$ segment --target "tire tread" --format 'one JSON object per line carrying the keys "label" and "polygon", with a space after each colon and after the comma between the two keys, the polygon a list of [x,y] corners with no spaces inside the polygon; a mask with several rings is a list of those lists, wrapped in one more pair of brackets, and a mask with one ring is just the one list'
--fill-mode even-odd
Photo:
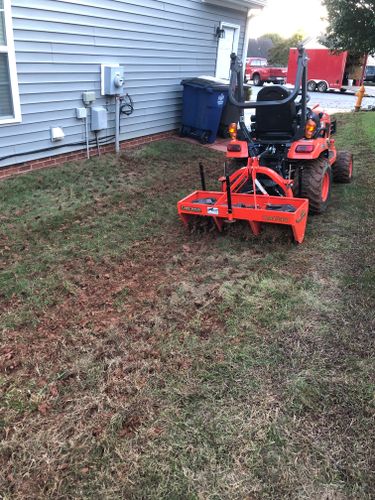
{"label": "tire tread", "polygon": [[352,161],[352,154],[346,150],[338,152],[336,161],[333,165],[333,178],[334,182],[339,183],[349,183],[352,181],[352,177],[350,174],[350,161]]}
{"label": "tire tread", "polygon": [[301,197],[309,199],[309,213],[314,214],[318,214],[322,213],[326,210],[329,200],[330,192],[326,201],[322,203],[321,193],[322,195],[322,181],[324,174],[326,168],[328,168],[331,174],[331,169],[329,165],[327,166],[328,161],[324,158],[320,158],[304,163],[302,174]]}

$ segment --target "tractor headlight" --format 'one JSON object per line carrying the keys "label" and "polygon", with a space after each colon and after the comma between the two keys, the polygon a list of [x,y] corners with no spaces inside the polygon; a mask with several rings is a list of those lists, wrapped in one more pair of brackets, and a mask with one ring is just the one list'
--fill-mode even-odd
{"label": "tractor headlight", "polygon": [[231,123],[229,126],[228,131],[230,136],[232,140],[236,140],[237,138],[237,124],[235,123]]}
{"label": "tractor headlight", "polygon": [[316,122],[311,119],[308,119],[305,128],[305,138],[310,139],[312,138],[317,128]]}

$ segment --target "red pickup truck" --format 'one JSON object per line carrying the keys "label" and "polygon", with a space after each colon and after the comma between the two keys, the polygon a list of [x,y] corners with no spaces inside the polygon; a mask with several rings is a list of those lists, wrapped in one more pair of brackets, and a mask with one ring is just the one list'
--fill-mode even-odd
{"label": "red pickup truck", "polygon": [[269,83],[273,83],[284,84],[286,80],[287,74],[287,68],[281,67],[274,67],[268,65],[267,59],[258,57],[250,57],[246,59],[245,80],[247,81],[252,79],[255,86],[262,86],[265,82]]}

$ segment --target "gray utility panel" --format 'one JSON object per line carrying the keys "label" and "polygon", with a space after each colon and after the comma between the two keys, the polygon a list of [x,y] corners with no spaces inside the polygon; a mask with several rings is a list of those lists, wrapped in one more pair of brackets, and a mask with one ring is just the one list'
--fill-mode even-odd
{"label": "gray utility panel", "polygon": [[91,110],[91,130],[96,132],[102,130],[104,130],[108,128],[108,117],[107,110],[103,107],[93,107]]}

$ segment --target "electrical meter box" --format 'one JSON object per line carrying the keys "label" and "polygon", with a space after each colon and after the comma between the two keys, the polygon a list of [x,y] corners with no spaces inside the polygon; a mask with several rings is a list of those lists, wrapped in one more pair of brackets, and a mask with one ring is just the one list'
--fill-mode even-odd
{"label": "electrical meter box", "polygon": [[102,95],[107,95],[111,96],[118,95],[122,95],[124,92],[124,68],[117,65],[102,65],[101,68],[102,85],[101,86]]}
{"label": "electrical meter box", "polygon": [[91,110],[91,130],[95,132],[109,128],[108,127],[108,119],[107,110],[103,107],[93,107]]}

